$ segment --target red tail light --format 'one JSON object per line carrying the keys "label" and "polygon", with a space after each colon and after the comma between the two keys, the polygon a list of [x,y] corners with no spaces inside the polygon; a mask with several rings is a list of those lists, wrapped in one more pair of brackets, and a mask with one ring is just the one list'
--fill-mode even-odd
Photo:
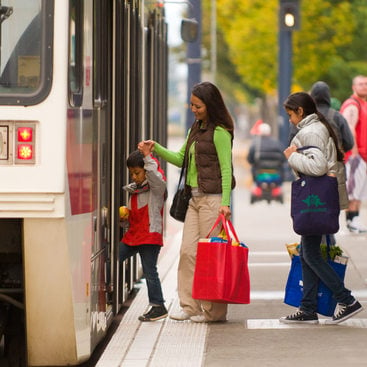
{"label": "red tail light", "polygon": [[32,160],[33,158],[33,146],[29,144],[19,144],[17,148],[17,159],[26,160]]}
{"label": "red tail light", "polygon": [[18,142],[31,142],[33,138],[33,128],[29,127],[19,127],[18,130],[17,138]]}
{"label": "red tail light", "polygon": [[15,147],[15,163],[35,163],[35,123],[16,123],[15,127],[16,131],[15,138],[16,136]]}

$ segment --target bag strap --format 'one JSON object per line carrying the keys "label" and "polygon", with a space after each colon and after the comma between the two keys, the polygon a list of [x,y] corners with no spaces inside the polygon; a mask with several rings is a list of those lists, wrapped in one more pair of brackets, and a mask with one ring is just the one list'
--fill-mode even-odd
{"label": "bag strap", "polygon": [[331,243],[330,234],[326,234],[325,237],[326,237],[327,253],[327,259],[330,260],[331,260],[330,253],[330,249]]}
{"label": "bag strap", "polygon": [[296,151],[301,151],[306,150],[312,148],[316,148],[320,150],[321,150],[320,148],[316,146],[308,145],[309,146],[304,146],[296,149],[298,150]]}
{"label": "bag strap", "polygon": [[236,241],[237,242],[239,243],[240,242],[238,238],[237,234],[234,228],[233,224],[230,220],[226,220],[226,222],[229,228],[230,232],[232,232],[233,237]]}
{"label": "bag strap", "polygon": [[184,157],[181,169],[179,181],[178,187],[182,186],[181,185],[182,179],[184,179],[184,187],[186,183],[186,175],[184,175],[184,171],[185,172],[187,168],[186,165],[188,161],[188,149],[189,149],[186,145],[185,154],[184,152]]}
{"label": "bag strap", "polygon": [[361,109],[361,105],[359,101],[358,102],[358,98],[357,100],[353,95],[348,99],[355,101],[358,106],[358,110],[360,111]]}
{"label": "bag strap", "polygon": [[181,169],[179,181],[178,187],[180,187],[180,186],[183,176],[185,169],[184,164]]}
{"label": "bag strap", "polygon": [[226,234],[228,243],[232,242],[232,238],[230,235],[230,231],[232,234],[234,239],[238,242],[239,242],[237,234],[231,221],[226,219],[223,214],[219,214],[219,215],[213,226],[206,237],[207,238],[209,238],[212,232],[218,225],[221,222]]}

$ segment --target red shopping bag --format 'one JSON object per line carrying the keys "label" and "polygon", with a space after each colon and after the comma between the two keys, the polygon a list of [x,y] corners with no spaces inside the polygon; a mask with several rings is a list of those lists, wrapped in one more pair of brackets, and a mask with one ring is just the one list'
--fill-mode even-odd
{"label": "red shopping bag", "polygon": [[[214,302],[223,303],[246,304],[250,303],[250,280],[248,268],[248,249],[244,244],[239,242],[238,238],[231,221],[225,219],[223,215],[220,215],[205,239],[200,240],[198,244],[192,294],[194,299],[206,300]],[[217,237],[209,238],[210,234],[221,221],[226,235],[226,240]],[[229,237],[232,232],[233,238]]]}

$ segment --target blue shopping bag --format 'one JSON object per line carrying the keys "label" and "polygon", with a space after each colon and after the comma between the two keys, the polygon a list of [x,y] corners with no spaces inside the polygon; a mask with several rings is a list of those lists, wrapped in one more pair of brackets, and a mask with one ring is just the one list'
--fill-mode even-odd
{"label": "blue shopping bag", "polygon": [[[299,256],[293,256],[291,262],[291,266],[286,285],[284,303],[292,306],[299,307],[302,298],[303,292],[302,269],[300,258]],[[332,316],[336,307],[336,301],[328,287],[320,281],[318,291],[318,300],[317,313],[327,316]],[[343,281],[345,277],[346,265],[329,260],[328,262]]]}

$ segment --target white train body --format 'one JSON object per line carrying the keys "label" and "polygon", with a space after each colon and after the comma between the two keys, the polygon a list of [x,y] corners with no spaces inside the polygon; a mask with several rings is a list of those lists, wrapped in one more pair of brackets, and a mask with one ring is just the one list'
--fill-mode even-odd
{"label": "white train body", "polygon": [[[88,359],[99,342],[105,336],[113,316],[118,312],[140,272],[135,260],[122,264],[118,264],[116,246],[121,235],[118,219],[118,207],[128,199],[120,188],[129,181],[125,164],[127,155],[142,137],[166,140],[166,104],[167,64],[166,29],[162,4],[140,0],[8,0],[1,3],[0,12],[5,14],[1,24],[0,109],[0,269],[7,274],[0,285],[0,305],[9,312],[21,312],[25,334],[25,363],[30,366],[76,365]],[[13,341],[6,329],[0,330],[5,339],[5,352]]]}

